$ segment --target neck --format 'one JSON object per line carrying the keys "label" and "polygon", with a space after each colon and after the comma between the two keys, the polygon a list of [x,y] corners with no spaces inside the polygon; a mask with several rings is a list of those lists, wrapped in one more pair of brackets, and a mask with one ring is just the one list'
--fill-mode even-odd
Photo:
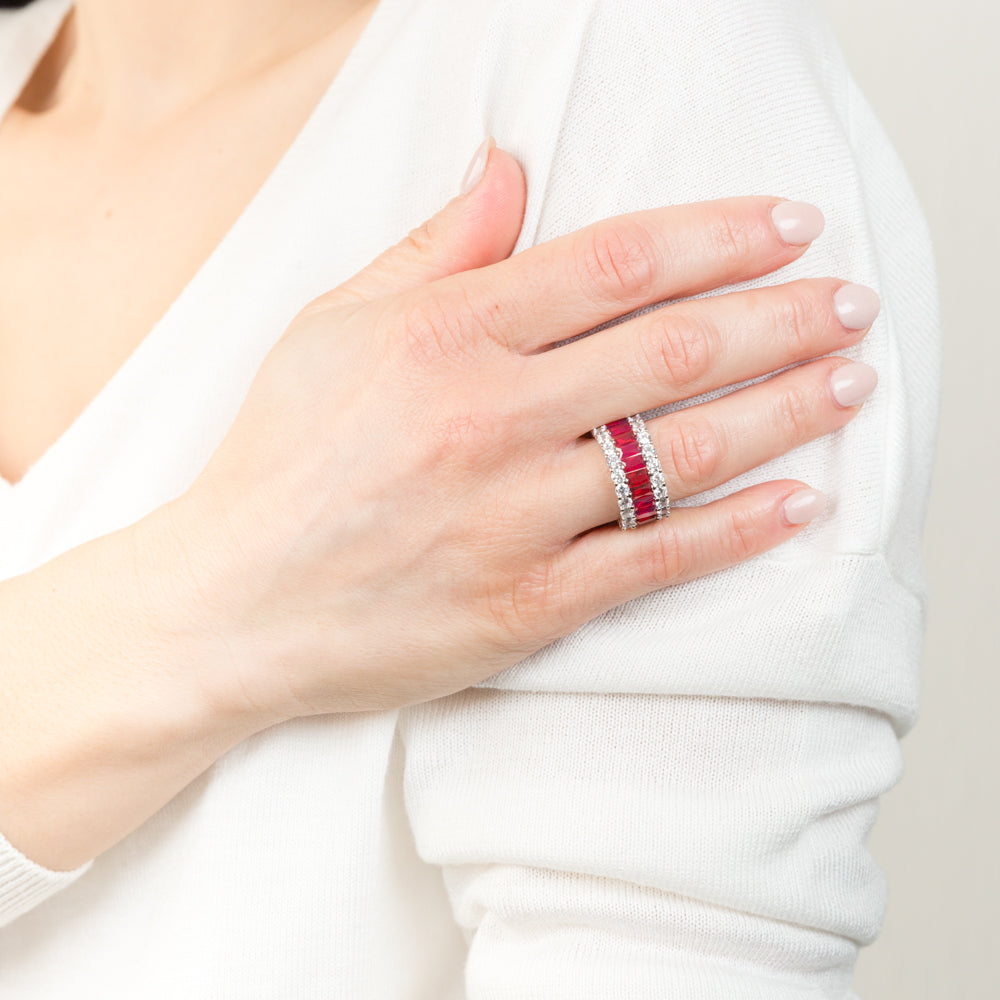
{"label": "neck", "polygon": [[76,0],[56,39],[19,101],[24,109],[36,111],[58,108],[91,115],[105,122],[152,122],[167,119],[226,87],[258,75],[309,48],[369,13],[376,0]]}

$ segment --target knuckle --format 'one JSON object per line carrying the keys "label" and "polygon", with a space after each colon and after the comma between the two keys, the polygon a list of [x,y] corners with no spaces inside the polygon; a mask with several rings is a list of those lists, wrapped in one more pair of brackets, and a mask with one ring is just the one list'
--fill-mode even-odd
{"label": "knuckle", "polygon": [[652,585],[665,585],[686,579],[694,575],[694,568],[696,560],[695,549],[692,538],[672,528],[668,525],[661,530],[649,530],[649,547],[648,559],[644,560],[650,569]]}
{"label": "knuckle", "polygon": [[[527,399],[515,380],[505,378],[488,387],[481,383],[460,385],[456,384],[446,391],[438,390],[437,399],[432,403],[433,415],[424,425],[433,444],[433,458],[442,465],[461,466],[466,480],[481,485],[512,476],[511,452],[524,444],[526,434],[536,434],[537,407]],[[509,512],[501,508],[493,514],[491,521],[506,523]],[[512,490],[516,484],[508,483]],[[517,525],[509,525],[511,531]]]}
{"label": "knuckle", "polygon": [[432,230],[433,219],[429,219],[410,231],[400,242],[400,249],[423,256],[431,256],[436,246],[437,241]]}
{"label": "knuckle", "polygon": [[482,276],[475,289],[471,290],[460,282],[454,292],[460,297],[465,314],[477,336],[488,345],[493,344],[507,351],[512,349],[513,332],[530,328],[534,318],[526,314],[524,307],[511,289],[502,283]]}
{"label": "knuckle", "polygon": [[720,541],[723,547],[726,559],[731,564],[742,562],[758,553],[763,547],[763,530],[757,515],[750,509],[738,508],[728,513],[726,528],[722,533]]}
{"label": "knuckle", "polygon": [[812,427],[815,421],[816,401],[813,393],[805,386],[792,383],[784,388],[777,400],[777,411],[778,422],[786,440],[797,443],[812,439]]}
{"label": "knuckle", "polygon": [[712,247],[716,257],[726,265],[738,265],[752,256],[755,246],[754,232],[748,219],[731,208],[720,207],[713,224],[710,228]]}
{"label": "knuckle", "polygon": [[813,333],[821,323],[826,323],[823,311],[815,297],[802,287],[786,286],[773,307],[772,324],[780,335],[784,343],[791,347],[798,358],[812,353],[811,345],[815,340]]}
{"label": "knuckle", "polygon": [[613,222],[605,221],[590,227],[580,238],[582,245],[574,256],[580,281],[587,295],[598,304],[603,306],[609,303],[644,301],[653,297],[663,270],[662,263],[657,245],[648,229],[636,220],[619,219]]}
{"label": "knuckle", "polygon": [[452,360],[465,357],[469,350],[468,339],[460,310],[455,303],[436,294],[427,294],[417,297],[409,297],[399,312],[398,320],[403,348],[408,360],[422,367],[439,365],[442,360]]}
{"label": "knuckle", "polygon": [[671,428],[669,438],[669,452],[674,474],[688,486],[696,487],[704,483],[714,482],[724,457],[724,445],[719,433],[706,418],[685,418],[677,421]]}
{"label": "knuckle", "polygon": [[558,580],[550,560],[542,559],[513,576],[502,593],[492,595],[488,603],[488,613],[492,622],[503,634],[512,638],[520,645],[531,649],[542,639],[559,630],[561,624],[560,609],[562,605]]}
{"label": "knuckle", "polygon": [[646,370],[652,370],[657,382],[664,380],[673,387],[684,387],[695,383],[707,376],[712,364],[717,334],[709,323],[692,313],[683,313],[670,310],[657,320],[641,326],[637,340]]}
{"label": "knuckle", "polygon": [[425,288],[407,295],[401,310],[406,342],[418,360],[468,360],[481,354],[485,348],[500,348],[509,352],[510,331],[522,327],[525,321],[517,302],[500,288],[486,284],[471,290],[466,282],[450,278],[438,283],[436,289]]}
{"label": "knuckle", "polygon": [[442,461],[460,461],[467,466],[479,464],[487,454],[491,453],[503,434],[502,420],[488,406],[465,404],[452,407],[435,421],[432,430],[435,452]]}

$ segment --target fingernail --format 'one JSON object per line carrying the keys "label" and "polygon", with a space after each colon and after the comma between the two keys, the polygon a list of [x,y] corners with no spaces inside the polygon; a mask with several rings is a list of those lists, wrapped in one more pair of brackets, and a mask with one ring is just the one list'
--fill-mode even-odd
{"label": "fingernail", "polygon": [[495,141],[492,136],[488,136],[477,149],[466,171],[461,184],[460,195],[465,196],[477,185],[484,175],[490,151],[495,147]]}
{"label": "fingernail", "polygon": [[799,245],[810,243],[822,233],[825,225],[825,219],[819,208],[810,203],[795,201],[786,201],[775,205],[771,212],[774,224],[781,238],[788,244]]}
{"label": "fingernail", "polygon": [[873,392],[877,385],[878,377],[876,370],[869,365],[859,362],[852,362],[838,368],[830,374],[829,380],[831,393],[835,400],[843,407],[855,406],[867,399]]}
{"label": "fingernail", "polygon": [[827,504],[827,497],[822,493],[814,489],[804,489],[796,492],[787,497],[782,506],[782,513],[787,523],[791,525],[803,524],[813,519],[823,511]]}
{"label": "fingernail", "polygon": [[847,328],[853,330],[865,329],[873,323],[881,308],[880,298],[874,290],[866,286],[858,284],[845,284],[834,294],[834,308],[842,324]]}

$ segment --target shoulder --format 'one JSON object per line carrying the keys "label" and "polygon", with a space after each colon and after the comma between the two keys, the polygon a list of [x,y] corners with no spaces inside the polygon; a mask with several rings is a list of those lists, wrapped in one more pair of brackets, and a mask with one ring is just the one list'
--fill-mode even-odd
{"label": "shoulder", "polygon": [[[849,170],[852,152],[844,141],[848,131],[848,72],[832,31],[813,5],[796,0],[478,0],[487,27],[478,52],[475,90],[478,116],[502,144],[523,159],[533,182],[547,185],[548,207],[538,204],[539,230],[527,229],[517,249],[596,219],[673,200],[694,201],[744,192],[807,197],[819,173],[827,178],[834,166]],[[560,185],[572,186],[560,200]]]}
{"label": "shoulder", "polygon": [[[461,6],[488,27],[488,34],[497,42],[518,38],[523,45],[522,56],[558,53],[567,41],[577,40],[579,55],[618,55],[620,60],[607,66],[613,75],[615,68],[645,71],[669,70],[681,67],[706,69],[704,58],[721,57],[735,68],[758,65],[776,51],[796,62],[805,59],[820,64],[839,57],[832,33],[818,5],[797,0],[462,0]],[[655,60],[666,51],[679,60],[668,66],[659,65]],[[445,0],[441,9],[455,8],[454,0]]]}
{"label": "shoulder", "polygon": [[559,127],[584,131],[589,142],[608,149],[686,144],[684,149],[695,155],[700,150],[690,144],[707,142],[695,159],[703,163],[706,150],[742,148],[748,158],[757,158],[768,135],[793,135],[801,118],[811,127],[842,133],[847,116],[848,70],[832,30],[815,5],[795,0],[475,0],[484,26],[478,49],[476,78],[487,111],[499,107],[532,119],[558,120]]}

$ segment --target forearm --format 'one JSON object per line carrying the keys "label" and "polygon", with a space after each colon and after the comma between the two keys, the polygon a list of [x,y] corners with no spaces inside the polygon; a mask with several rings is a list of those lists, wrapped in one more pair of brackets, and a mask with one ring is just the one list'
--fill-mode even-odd
{"label": "forearm", "polygon": [[39,864],[60,871],[76,867],[123,839],[233,746],[276,720],[222,712],[212,696],[217,659],[224,651],[219,637],[188,628],[180,551],[167,535],[159,535],[161,513],[157,512],[137,524],[76,547],[31,572],[0,582],[0,832],[21,852]]}

